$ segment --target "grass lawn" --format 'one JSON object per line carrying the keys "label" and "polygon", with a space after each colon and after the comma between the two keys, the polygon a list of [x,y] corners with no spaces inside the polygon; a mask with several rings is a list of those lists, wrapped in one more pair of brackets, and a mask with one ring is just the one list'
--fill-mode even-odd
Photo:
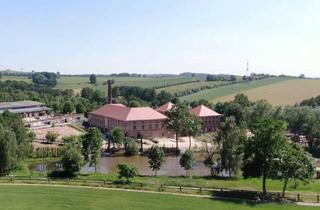
{"label": "grass lawn", "polygon": [[251,83],[243,83],[225,86],[220,87],[211,89],[204,90],[196,93],[185,96],[180,98],[183,102],[183,100],[190,101],[197,101],[201,99],[205,99],[209,101],[211,101],[217,98],[234,94],[242,92],[245,90],[247,90],[272,84],[276,83],[280,83],[284,81],[288,80],[288,78],[282,78],[277,77],[273,78],[269,78],[250,82]]}
{"label": "grass lawn", "polygon": [[[196,186],[197,187],[220,188],[227,188],[248,190],[252,190],[261,191],[262,187],[262,179],[245,179],[241,178],[237,179],[218,179],[210,177],[180,177],[158,176],[157,177],[151,176],[137,176],[132,181],[146,184],[150,184],[161,185],[161,184],[168,185]],[[288,192],[289,192],[320,193],[320,180],[317,179],[306,185],[300,184],[296,187],[291,182],[288,186]],[[113,181],[118,180],[117,175],[113,174],[94,173],[87,175],[80,175],[79,178],[96,179],[108,180]],[[281,191],[283,186],[281,181],[275,180],[267,180],[267,190],[274,191]]]}
{"label": "grass lawn", "polygon": [[[264,99],[268,100],[271,104],[276,105],[293,105],[300,102],[305,99],[308,99],[312,97],[320,95],[320,80],[314,79],[294,79],[286,81],[272,84],[247,90],[241,91],[249,97],[249,99],[255,101],[255,100]],[[225,101],[229,101],[234,99],[235,94],[226,96],[217,98],[211,102]]]}
{"label": "grass lawn", "polygon": [[120,210],[183,210],[215,210],[213,209],[222,210],[233,209],[242,210],[251,209],[249,210],[259,209],[270,210],[285,209],[289,210],[304,209],[316,209],[316,207],[304,207],[295,205],[283,204],[250,204],[241,202],[219,201],[208,198],[202,198],[181,196],[133,192],[116,191],[97,189],[66,187],[31,186],[0,185],[0,201],[1,209],[11,210],[20,209],[29,210],[27,209],[38,210],[60,210],[65,209],[72,210],[97,209]]}

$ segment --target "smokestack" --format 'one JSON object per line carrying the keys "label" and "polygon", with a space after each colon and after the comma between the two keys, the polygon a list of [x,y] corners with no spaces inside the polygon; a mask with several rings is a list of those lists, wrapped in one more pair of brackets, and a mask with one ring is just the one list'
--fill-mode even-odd
{"label": "smokestack", "polygon": [[107,89],[108,95],[107,104],[112,104],[112,81],[110,80],[107,81],[108,85],[108,91]]}

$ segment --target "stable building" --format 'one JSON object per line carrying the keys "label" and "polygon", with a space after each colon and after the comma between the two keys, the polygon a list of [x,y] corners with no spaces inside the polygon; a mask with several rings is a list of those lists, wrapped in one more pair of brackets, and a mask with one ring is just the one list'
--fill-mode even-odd
{"label": "stable building", "polygon": [[160,113],[149,107],[128,107],[122,104],[106,104],[100,108],[90,113],[90,126],[98,127],[105,132],[109,131],[113,128],[117,126],[122,127],[125,131],[126,135],[136,138],[141,136],[144,138],[165,137],[169,137],[169,133],[165,125],[166,116]]}
{"label": "stable building", "polygon": [[5,102],[1,102],[0,105],[0,114],[4,112],[5,111],[9,111],[9,112],[21,115],[22,118],[32,118],[40,116],[45,114],[46,112],[51,110],[50,108],[46,107],[47,106],[43,103],[35,101],[33,101],[27,100],[29,101],[25,101]]}

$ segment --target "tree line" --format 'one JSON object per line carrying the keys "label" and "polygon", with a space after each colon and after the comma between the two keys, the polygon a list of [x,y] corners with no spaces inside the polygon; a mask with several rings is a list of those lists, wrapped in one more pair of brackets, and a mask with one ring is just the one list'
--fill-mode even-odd
{"label": "tree line", "polygon": [[[298,130],[314,126],[315,118],[311,118],[313,112],[311,110],[299,107],[273,107],[265,100],[254,102],[249,101],[248,97],[242,94],[238,94],[233,101],[222,103],[217,103],[214,108],[223,115],[220,129],[213,140],[215,148],[209,152],[206,162],[211,164],[217,173],[225,172],[230,176],[236,176],[240,174],[245,178],[262,178],[262,188],[263,192],[267,193],[267,178],[283,180],[283,195],[285,192],[289,181],[308,183],[313,177],[315,173],[315,164],[310,152],[314,155],[318,155],[314,151],[314,141],[319,142],[319,136],[306,137],[310,142],[309,148],[303,148],[298,142],[294,142],[286,136],[288,131],[298,132]],[[303,110],[311,116],[305,116],[298,114]],[[302,133],[310,135],[311,130],[306,129]],[[300,115],[299,119],[296,114]]]}

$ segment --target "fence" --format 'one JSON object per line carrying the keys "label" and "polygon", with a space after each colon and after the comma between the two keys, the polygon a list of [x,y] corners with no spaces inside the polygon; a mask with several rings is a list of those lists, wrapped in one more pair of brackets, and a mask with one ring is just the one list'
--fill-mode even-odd
{"label": "fence", "polygon": [[232,199],[242,199],[254,201],[259,201],[263,197],[267,197],[276,201],[284,198],[288,200],[295,202],[301,202],[320,203],[320,195],[318,194],[287,192],[285,196],[286,197],[282,197],[281,193],[276,191],[270,192],[266,195],[259,191],[248,190],[244,190],[225,188],[210,188],[206,187],[184,186],[167,185],[161,184],[162,185],[141,183],[137,182],[125,183],[121,181],[116,181],[93,179],[77,179],[61,178],[39,177],[31,177],[8,176],[0,178],[0,183],[13,183],[36,184],[53,184],[83,186],[101,187],[112,188],[132,189],[139,190],[156,191],[167,192],[171,192],[189,194],[195,194]]}

